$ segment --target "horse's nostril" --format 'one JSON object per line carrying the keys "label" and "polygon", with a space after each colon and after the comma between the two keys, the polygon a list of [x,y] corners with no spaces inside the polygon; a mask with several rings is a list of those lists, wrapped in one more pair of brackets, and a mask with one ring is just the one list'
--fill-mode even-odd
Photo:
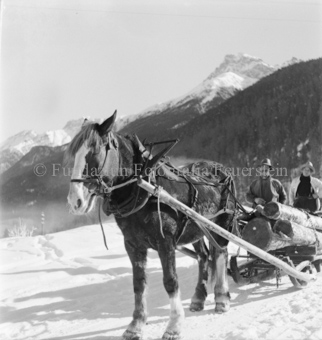
{"label": "horse's nostril", "polygon": [[76,208],[80,208],[81,204],[82,203],[80,199],[78,199],[77,202]]}

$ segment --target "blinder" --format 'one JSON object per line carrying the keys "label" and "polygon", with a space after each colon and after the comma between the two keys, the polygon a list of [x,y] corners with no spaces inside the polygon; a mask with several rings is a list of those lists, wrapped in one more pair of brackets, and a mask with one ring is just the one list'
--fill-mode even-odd
{"label": "blinder", "polygon": [[106,141],[103,145],[106,151],[103,164],[97,171],[97,175],[91,175],[80,178],[75,179],[71,179],[70,183],[83,183],[89,190],[94,189],[93,192],[98,195],[107,194],[111,192],[111,188],[114,182],[110,182],[111,186],[107,185],[103,180],[103,176],[101,174],[107,161],[110,166],[107,174],[104,174],[104,176],[111,177],[108,175],[116,175],[118,170],[118,163],[119,158],[118,153],[118,142],[116,138],[111,131],[107,136]]}

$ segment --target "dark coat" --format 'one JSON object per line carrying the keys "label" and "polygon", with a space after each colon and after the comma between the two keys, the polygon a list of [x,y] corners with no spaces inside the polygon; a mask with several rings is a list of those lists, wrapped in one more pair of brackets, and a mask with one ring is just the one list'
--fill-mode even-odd
{"label": "dark coat", "polygon": [[281,182],[274,178],[270,177],[266,179],[259,178],[253,181],[250,186],[249,190],[246,194],[246,200],[250,203],[255,207],[257,205],[254,200],[257,198],[261,198],[268,202],[274,201],[279,202],[283,204],[286,202],[287,197],[286,192]]}

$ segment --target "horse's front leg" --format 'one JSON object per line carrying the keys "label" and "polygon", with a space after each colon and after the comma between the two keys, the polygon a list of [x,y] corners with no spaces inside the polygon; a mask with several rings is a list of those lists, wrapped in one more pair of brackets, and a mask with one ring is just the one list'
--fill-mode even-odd
{"label": "horse's front leg", "polygon": [[222,250],[214,249],[214,256],[213,261],[215,261],[215,288],[214,290],[216,307],[215,308],[215,312],[220,313],[227,312],[230,308],[230,297],[228,281],[227,265],[228,261],[228,251],[226,246]]}
{"label": "horse's front leg", "polygon": [[142,339],[142,328],[145,326],[147,318],[146,290],[147,281],[146,276],[147,250],[145,247],[141,247],[135,246],[130,242],[125,242],[125,247],[128,254],[130,258],[132,264],[133,274],[133,282],[135,297],[135,308],[133,314],[133,319],[126,330],[123,335],[123,339],[130,340],[137,340]]}
{"label": "horse's front leg", "polygon": [[194,312],[203,310],[205,301],[207,297],[207,291],[208,269],[208,250],[202,237],[198,242],[192,244],[197,254],[198,258],[198,266],[199,272],[197,285],[195,289],[195,292],[192,298],[191,297],[190,311]]}
{"label": "horse's front leg", "polygon": [[170,236],[166,236],[165,239],[160,242],[158,251],[161,261],[163,269],[163,280],[164,286],[169,296],[170,302],[170,319],[165,332],[162,338],[164,340],[175,340],[180,339],[181,328],[184,318],[184,310],[180,298],[180,294],[176,269],[175,247],[175,243],[174,239]]}

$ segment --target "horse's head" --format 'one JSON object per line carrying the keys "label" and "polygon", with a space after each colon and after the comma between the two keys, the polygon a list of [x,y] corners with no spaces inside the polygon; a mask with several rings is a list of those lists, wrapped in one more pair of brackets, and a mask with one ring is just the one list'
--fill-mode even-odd
{"label": "horse's head", "polygon": [[113,115],[104,121],[102,124],[92,123],[85,121],[80,132],[73,138],[66,151],[65,156],[66,161],[73,160],[73,167],[69,192],[67,199],[73,214],[83,214],[92,210],[95,202],[97,185],[89,180],[97,177],[102,174],[107,181],[112,181],[117,174],[119,166],[118,141],[112,130],[115,123],[116,115],[116,110]]}
{"label": "horse's head", "polygon": [[135,164],[141,164],[143,159],[149,158],[151,156],[139,140],[136,135],[125,137],[120,136],[112,131],[116,118],[116,110],[113,115],[100,124],[85,121],[80,132],[73,139],[66,150],[65,157],[65,162],[71,164],[70,160],[73,160],[73,169],[72,173],[69,193],[67,199],[73,214],[82,214],[90,212],[94,206],[96,197],[102,187],[111,186],[126,180],[134,175],[136,171]]}

